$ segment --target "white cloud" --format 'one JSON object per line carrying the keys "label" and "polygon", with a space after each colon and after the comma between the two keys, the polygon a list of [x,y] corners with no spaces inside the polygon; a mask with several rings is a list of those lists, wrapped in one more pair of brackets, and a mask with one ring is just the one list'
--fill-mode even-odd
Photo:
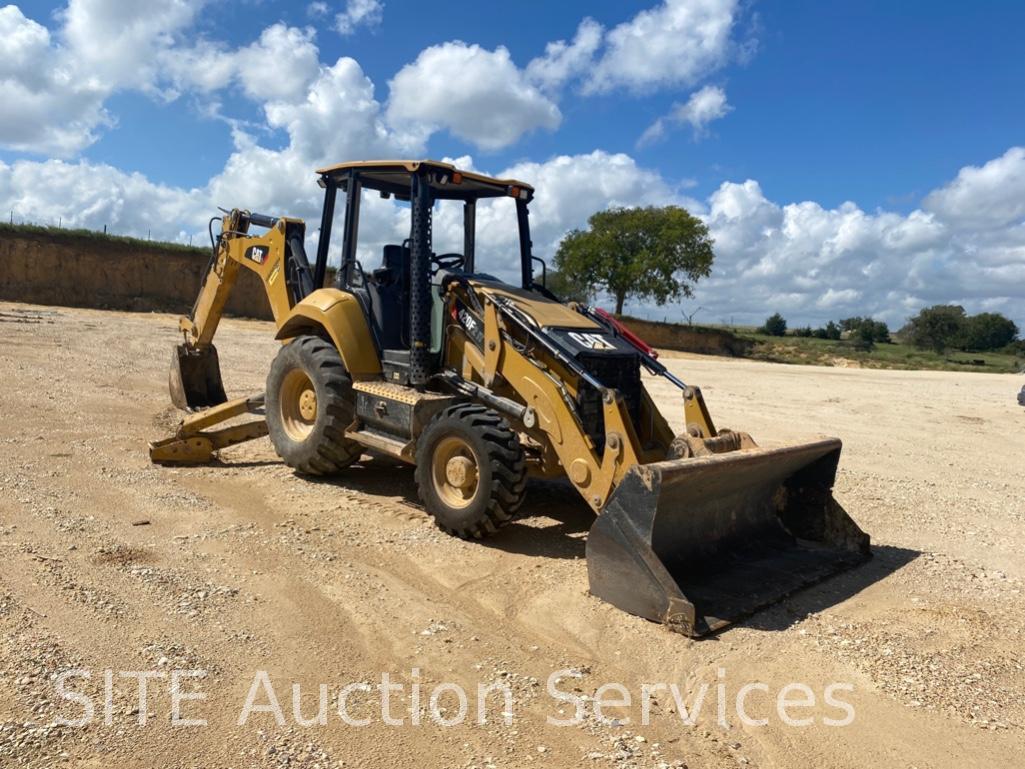
{"label": "white cloud", "polygon": [[24,16],[18,7],[10,5],[0,8],[0,88],[3,92],[4,107],[0,112],[0,145],[10,149],[64,156],[70,155],[93,142],[98,128],[112,122],[102,105],[109,90],[103,85],[77,77],[64,51],[52,43],[49,31],[43,26]]}
{"label": "white cloud", "polygon": [[971,226],[1004,226],[1025,223],[1025,147],[1014,147],[998,158],[991,160],[980,167],[968,166],[962,168],[952,182],[930,194],[924,203],[926,209],[934,212],[948,220]]}
{"label": "white cloud", "polygon": [[97,140],[100,129],[115,122],[104,108],[104,101],[118,89],[133,88],[156,93],[163,54],[176,43],[176,36],[192,21],[204,0],[172,0],[158,4],[112,0],[72,0],[57,15],[63,26],[55,37],[45,26],[26,18],[16,5],[0,7],[0,83],[6,103],[0,117],[0,147],[69,157]]}
{"label": "white cloud", "polygon": [[[497,175],[522,178],[538,188],[530,219],[536,254],[550,260],[561,237],[571,228],[585,226],[589,214],[612,205],[680,204],[705,219],[715,240],[716,259],[711,277],[700,282],[687,308],[704,307],[697,321],[754,323],[779,310],[795,326],[855,315],[872,315],[897,326],[923,305],[957,301],[972,311],[1003,311],[1025,327],[1025,227],[1013,210],[981,225],[925,206],[906,215],[885,211],[867,212],[850,202],[831,209],[809,201],[782,205],[767,198],[757,181],[725,182],[703,203],[688,199],[656,172],[639,166],[630,156],[596,151],[585,155],[557,156],[543,162],[524,162],[497,171]],[[333,145],[327,150],[353,157],[404,151],[406,138],[386,132],[370,84],[354,61],[343,59],[321,73],[300,113],[280,124],[290,135],[289,147],[279,150],[261,147],[245,133],[237,133],[237,146],[224,170],[201,189],[169,188],[100,164],[21,161],[0,167],[0,210],[14,209],[17,220],[49,222],[61,217],[67,225],[110,229],[121,233],[185,239],[188,233],[199,235],[217,204],[303,216],[310,222],[310,250],[314,247],[322,193],[314,182],[318,142],[327,137],[338,110],[355,103],[361,131],[345,145]],[[509,199],[483,203],[477,216],[480,269],[516,279],[516,226]],[[383,242],[393,242],[405,232],[407,212],[391,203],[368,195],[361,253],[372,264]],[[964,189],[965,179],[975,179],[968,167],[958,177],[926,198],[934,203],[954,194],[969,211],[977,208],[976,199]],[[1025,168],[1025,152],[1016,147],[997,160],[1010,195]],[[455,209],[437,214],[436,243],[458,247],[460,218]],[[658,308],[627,302],[630,312],[680,320],[679,307]],[[974,186],[977,194],[1002,199],[998,183]],[[326,94],[337,94],[337,103],[322,104]],[[474,165],[471,158],[459,158],[460,165]]]}
{"label": "white cloud", "polygon": [[[985,184],[972,168],[963,169],[954,181],[927,196],[922,208],[905,215],[884,211],[866,212],[849,202],[829,210],[812,201],[780,205],[766,198],[757,182],[725,183],[710,197],[706,220],[715,239],[716,260],[712,277],[698,286],[695,301],[708,309],[708,321],[732,317],[738,322],[759,322],[772,312],[781,311],[795,325],[854,315],[872,315],[899,327],[910,314],[928,304],[957,302],[974,311],[993,309],[1025,321],[1021,308],[1025,297],[1025,225],[1012,206],[985,221],[962,215],[964,211],[984,210],[985,200],[1001,201],[1013,196],[1025,167],[1025,153],[1016,148],[986,166],[1001,169],[984,174]],[[666,313],[661,309],[646,308],[656,317]]]}
{"label": "white cloud", "polygon": [[420,125],[425,137],[433,130],[446,129],[456,136],[486,150],[494,150],[510,145],[526,133],[539,128],[555,129],[561,121],[561,114],[557,106],[526,78],[513,62],[508,50],[501,46],[493,51],[457,41],[430,47],[422,51],[414,62],[403,67],[390,82],[388,119],[392,126],[404,128],[411,122]]}
{"label": "white cloud", "polygon": [[34,79],[38,83],[44,83],[44,71],[39,66],[44,57],[50,53],[50,35],[48,30],[36,22],[26,18],[17,6],[9,5],[0,9],[0,76],[30,82]]}
{"label": "white cloud", "polygon": [[592,64],[593,58],[601,43],[603,30],[600,24],[589,18],[585,18],[580,24],[572,43],[561,40],[548,43],[544,55],[531,61],[526,68],[526,75],[529,80],[550,91],[558,90],[568,81],[587,71]]}
{"label": "white cloud", "polygon": [[282,100],[267,102],[264,107],[268,127],[284,130],[289,138],[288,145],[279,150],[261,146],[252,135],[242,130],[235,130],[235,148],[222,171],[209,182],[207,189],[212,205],[237,206],[269,212],[285,212],[319,222],[319,210],[323,193],[316,184],[314,171],[319,167],[343,161],[421,154],[424,149],[416,137],[390,131],[381,118],[381,106],[374,96],[374,86],[355,60],[343,56],[331,67],[323,67],[300,101]]}
{"label": "white cloud", "polygon": [[45,26],[26,18],[16,6],[0,7],[0,87],[4,88],[5,108],[0,114],[0,147],[67,157],[96,141],[101,128],[114,124],[103,103],[117,90],[134,89],[167,99],[176,98],[183,89],[213,92],[238,81],[247,97],[258,103],[287,100],[303,101],[321,69],[312,29],[301,30],[278,23],[266,28],[256,42],[232,51],[220,43],[203,40],[186,46],[180,32],[193,21],[204,0],[175,0],[155,6],[140,2],[126,3],[113,0],[74,0],[58,15],[64,24],[55,42]]}
{"label": "white cloud", "polygon": [[159,53],[174,45],[176,35],[191,23],[206,0],[163,0],[158,3],[136,0],[71,0],[60,16],[63,22],[62,36],[77,76],[96,80],[109,90],[124,87],[149,89],[158,78]]}
{"label": "white cloud", "polygon": [[850,306],[859,300],[862,296],[861,292],[855,289],[847,289],[837,290],[830,288],[821,296],[815,302],[815,306],[820,309],[830,310],[841,307]]}
{"label": "white cloud", "polygon": [[[485,170],[500,178],[515,178],[535,186],[536,194],[530,209],[530,226],[534,254],[546,259],[551,264],[559,241],[571,229],[584,226],[588,217],[596,211],[613,206],[656,205],[682,201],[656,171],[640,168],[629,155],[596,151],[579,155],[559,155],[542,162],[524,162],[502,169]],[[478,202],[477,213],[477,268],[511,281],[519,281],[518,233],[513,199],[505,198]],[[439,248],[462,250],[462,214],[459,206],[441,203],[434,221],[435,244]],[[457,167],[472,167],[472,158],[458,158]]]}
{"label": "white cloud", "polygon": [[639,92],[666,86],[685,86],[692,85],[727,62],[735,50],[730,37],[736,20],[737,0],[665,0],[660,6],[639,13],[631,20],[615,27],[606,35],[606,50],[591,70],[585,85],[585,92],[605,92],[621,86]]}
{"label": "white cloud", "polygon": [[335,28],[341,35],[352,35],[358,27],[363,26],[370,28],[378,26],[382,21],[384,5],[380,0],[347,0],[345,10],[337,15],[335,19]]}
{"label": "white cloud", "polygon": [[262,31],[258,41],[238,51],[237,56],[237,71],[246,94],[256,102],[279,100],[300,101],[305,97],[308,86],[317,76],[320,69],[318,49],[313,42],[313,29],[301,30],[278,23]]}
{"label": "white cloud", "polygon": [[290,147],[305,159],[316,163],[337,162],[342,159],[354,159],[397,152],[423,150],[418,144],[404,146],[405,139],[388,131],[380,118],[381,107],[374,97],[374,86],[355,60],[344,56],[332,67],[323,69],[300,103],[273,101],[266,105],[267,122],[271,127],[286,129],[291,140]]}
{"label": "white cloud", "polygon": [[319,51],[314,42],[314,30],[291,27],[279,22],[264,29],[255,42],[229,51],[224,45],[204,40],[189,48],[176,48],[163,53],[164,74],[180,90],[218,91],[235,82],[240,84],[245,95],[256,103],[287,100],[303,101],[308,88],[320,71]]}
{"label": "white cloud", "polygon": [[0,199],[4,210],[13,211],[15,220],[55,225],[60,217],[63,226],[102,230],[105,226],[113,233],[145,236],[149,230],[155,239],[186,240],[189,232],[199,232],[202,221],[211,215],[208,199],[203,192],[170,187],[154,183],[137,173],[126,173],[105,164],[96,164],[83,161],[72,163],[54,159],[41,162],[22,160],[9,165],[0,162]]}
{"label": "white cloud", "polygon": [[638,147],[660,140],[671,126],[688,123],[692,126],[695,139],[705,135],[709,123],[724,116],[733,110],[728,103],[725,92],[722,88],[715,86],[706,86],[692,94],[686,103],[676,104],[668,115],[659,118],[647,128],[638,141]]}
{"label": "white cloud", "polygon": [[561,155],[544,162],[522,162],[503,170],[500,175],[521,179],[536,187],[536,196],[531,208],[531,230],[537,254],[552,258],[562,236],[571,229],[584,226],[588,217],[596,211],[615,206],[663,205],[683,202],[671,186],[655,171],[640,167],[632,157],[623,153],[611,153],[597,150],[587,154],[570,156]]}
{"label": "white cloud", "polygon": [[[53,32],[24,16],[16,6],[0,8],[0,86],[4,87],[8,109],[0,119],[0,147],[69,157],[92,143],[113,120],[103,105],[115,92],[134,89],[169,102],[188,92],[203,94],[200,114],[219,114],[219,91],[238,83],[247,98],[261,105],[271,102],[303,102],[322,68],[312,28],[300,29],[280,22],[265,28],[256,42],[238,48],[195,34],[196,21],[207,0],[172,0],[156,5],[138,0],[72,0],[54,16],[60,27]],[[524,69],[518,68],[505,47],[489,50],[455,40],[425,49],[394,76],[387,114],[393,128],[424,143],[437,130],[446,130],[484,150],[500,149],[539,128],[554,130],[562,122],[557,99],[570,81],[584,81],[588,89],[598,91],[624,85],[631,88],[679,84],[706,73],[728,55],[735,0],[668,0],[662,5],[640,14],[606,34],[600,24],[585,17],[571,41],[555,40]],[[381,23],[382,0],[349,0],[335,21],[342,34]],[[328,3],[317,0],[305,8],[313,18],[331,12]],[[646,74],[640,71],[639,60],[653,68]],[[638,36],[643,39],[640,53],[635,49]]]}

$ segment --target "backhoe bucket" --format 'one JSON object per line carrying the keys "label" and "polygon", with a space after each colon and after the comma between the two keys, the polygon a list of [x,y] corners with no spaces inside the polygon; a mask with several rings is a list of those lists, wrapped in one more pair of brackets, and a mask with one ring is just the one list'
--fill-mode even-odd
{"label": "backhoe bucket", "polygon": [[192,410],[218,405],[227,400],[222,383],[217,352],[214,346],[194,347],[184,344],[178,344],[172,354],[169,377],[169,387],[172,403],[178,408]]}
{"label": "backhoe bucket", "polygon": [[683,634],[698,636],[718,630],[806,586],[865,561],[870,556],[869,539],[831,495],[842,444],[836,438],[816,442],[776,449],[756,448],[636,466],[628,472],[589,532],[586,548],[590,593],[632,614],[663,623]]}

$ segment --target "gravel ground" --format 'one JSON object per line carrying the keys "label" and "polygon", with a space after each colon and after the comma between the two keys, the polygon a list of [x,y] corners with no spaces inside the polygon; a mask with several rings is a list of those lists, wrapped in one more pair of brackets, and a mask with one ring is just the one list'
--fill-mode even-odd
{"label": "gravel ground", "polygon": [[[999,375],[814,368],[671,354],[664,358],[676,374],[701,386],[718,424],[749,431],[765,445],[837,434],[845,443],[836,496],[874,540],[875,559],[712,638],[696,642],[610,608],[587,594],[583,547],[591,516],[568,487],[534,483],[520,519],[487,543],[465,543],[438,533],[417,503],[410,469],[369,457],[337,479],[310,483],[279,463],[266,439],[231,449],[210,467],[162,468],[150,465],[144,448],[178,419],[166,400],[166,366],[177,328],[174,317],[0,304],[0,676],[0,766],[67,767],[490,767],[982,767],[1015,765],[1025,742],[1025,486],[1021,470],[1025,411],[1014,402],[1021,378]],[[217,342],[230,394],[258,392],[276,345],[266,323],[226,320]],[[458,684],[471,694],[468,722],[444,728],[430,714],[429,694],[440,683]],[[777,693],[794,683],[809,686],[817,704],[789,711],[813,723],[788,726],[775,709]],[[284,715],[254,711],[243,726],[237,723],[259,672],[265,670]],[[207,719],[205,728],[172,723],[171,674],[199,670],[180,687],[206,697],[185,703],[183,717]],[[59,724],[84,715],[83,704],[60,697],[55,679],[73,668],[90,673],[68,681],[68,689],[91,698],[95,717],[82,727]],[[384,672],[401,685],[390,710],[401,726],[384,721],[376,687]],[[679,396],[660,382],[651,383],[656,397],[679,427]],[[348,726],[336,712],[336,695],[348,685],[351,718],[370,718],[366,726]],[[856,717],[847,726],[829,725],[845,713],[825,693],[836,682]],[[485,701],[486,723],[476,723],[477,685],[504,687]],[[574,716],[574,701],[552,697],[549,686],[583,704],[583,718],[568,727],[546,722]],[[139,703],[137,681],[119,671],[151,671],[146,704]],[[458,703],[450,691],[436,700],[439,718],[458,716]],[[596,713],[595,700],[614,700],[620,683],[633,702]],[[320,683],[327,688],[327,724],[302,725],[317,714]],[[746,724],[733,704],[745,684],[765,684],[748,692]],[[646,720],[639,705],[644,684],[667,684],[649,696]],[[113,671],[109,711],[103,708],[106,670]],[[298,715],[293,710],[292,683],[300,685]]]}

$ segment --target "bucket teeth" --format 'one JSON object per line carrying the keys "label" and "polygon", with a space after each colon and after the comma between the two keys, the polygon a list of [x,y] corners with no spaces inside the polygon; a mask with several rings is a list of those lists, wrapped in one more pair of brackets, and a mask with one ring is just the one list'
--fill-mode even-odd
{"label": "bucket teeth", "polygon": [[223,403],[227,400],[222,383],[217,352],[215,346],[195,347],[185,344],[178,344],[172,354],[169,377],[169,389],[172,402],[178,409],[191,410],[211,407]]}
{"label": "bucket teeth", "polygon": [[586,544],[590,592],[628,612],[657,621],[688,635],[697,636],[720,629],[806,586],[863,562],[869,555],[869,539],[831,495],[841,446],[835,438],[777,449],[749,449],[636,466],[629,471],[590,530]]}

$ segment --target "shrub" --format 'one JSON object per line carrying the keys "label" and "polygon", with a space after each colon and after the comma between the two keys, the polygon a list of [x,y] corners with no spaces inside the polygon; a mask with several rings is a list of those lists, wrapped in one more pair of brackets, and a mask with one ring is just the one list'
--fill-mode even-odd
{"label": "shrub", "polygon": [[780,337],[785,336],[787,328],[787,323],[781,314],[777,312],[767,318],[764,324],[759,330],[760,333],[772,336],[776,336]]}
{"label": "shrub", "polygon": [[840,340],[842,333],[842,329],[838,324],[830,320],[821,330],[822,334],[820,338],[832,340]]}
{"label": "shrub", "polygon": [[940,354],[950,347],[955,347],[962,338],[967,316],[963,307],[956,305],[935,305],[924,309],[910,319],[902,334],[912,345],[921,349],[930,349]]}
{"label": "shrub", "polygon": [[977,351],[989,351],[1006,347],[1018,337],[1018,328],[1014,322],[1001,314],[987,312],[967,317],[963,325],[961,343],[962,349]]}

